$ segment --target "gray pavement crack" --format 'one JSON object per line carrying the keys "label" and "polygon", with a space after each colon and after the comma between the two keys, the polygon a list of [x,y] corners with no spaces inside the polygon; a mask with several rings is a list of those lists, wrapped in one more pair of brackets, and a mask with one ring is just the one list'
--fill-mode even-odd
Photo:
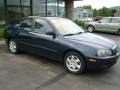
{"label": "gray pavement crack", "polygon": [[63,78],[67,75],[69,74],[65,71],[63,72],[58,75],[47,81],[41,85],[35,88],[35,90],[40,90],[44,89],[44,88],[49,86],[55,83]]}

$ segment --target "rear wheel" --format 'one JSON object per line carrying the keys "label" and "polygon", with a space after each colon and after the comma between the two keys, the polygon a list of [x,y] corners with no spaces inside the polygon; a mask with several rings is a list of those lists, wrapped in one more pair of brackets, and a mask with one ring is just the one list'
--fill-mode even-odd
{"label": "rear wheel", "polygon": [[87,27],[87,30],[90,32],[94,32],[95,29],[94,26],[90,25]]}
{"label": "rear wheel", "polygon": [[70,72],[74,74],[80,74],[84,72],[86,68],[86,65],[84,60],[81,55],[75,52],[71,52],[67,54],[66,54],[64,58],[64,64],[66,69]]}
{"label": "rear wheel", "polygon": [[9,48],[10,52],[15,53],[13,54],[17,54],[19,52],[18,47],[18,46],[15,40],[11,39],[10,41],[9,39]]}

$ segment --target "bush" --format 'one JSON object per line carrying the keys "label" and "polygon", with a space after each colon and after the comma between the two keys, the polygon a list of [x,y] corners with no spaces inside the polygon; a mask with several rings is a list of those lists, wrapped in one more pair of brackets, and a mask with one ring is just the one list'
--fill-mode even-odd
{"label": "bush", "polygon": [[78,25],[84,27],[85,26],[85,22],[81,20],[75,20],[74,22]]}
{"label": "bush", "polygon": [[4,29],[0,27],[0,39],[4,37]]}

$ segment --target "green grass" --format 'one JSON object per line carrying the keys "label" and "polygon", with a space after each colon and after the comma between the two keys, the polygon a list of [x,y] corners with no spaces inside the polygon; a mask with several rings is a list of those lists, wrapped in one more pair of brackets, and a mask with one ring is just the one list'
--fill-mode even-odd
{"label": "green grass", "polygon": [[4,34],[4,28],[0,27],[0,39],[3,38]]}

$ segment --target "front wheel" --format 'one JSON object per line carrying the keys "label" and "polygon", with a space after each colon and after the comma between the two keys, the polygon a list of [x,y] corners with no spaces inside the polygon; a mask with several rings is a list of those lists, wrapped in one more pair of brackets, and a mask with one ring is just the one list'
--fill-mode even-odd
{"label": "front wheel", "polygon": [[80,74],[84,72],[86,68],[86,65],[84,60],[81,55],[75,52],[71,52],[67,54],[66,54],[64,58],[64,64],[66,69],[70,72],[74,74]]}
{"label": "front wheel", "polygon": [[9,39],[9,48],[10,52],[15,53],[13,54],[17,54],[19,52],[18,47],[18,46],[15,40],[11,39],[10,41]]}
{"label": "front wheel", "polygon": [[87,30],[90,32],[94,32],[95,29],[94,26],[90,25],[87,27]]}

